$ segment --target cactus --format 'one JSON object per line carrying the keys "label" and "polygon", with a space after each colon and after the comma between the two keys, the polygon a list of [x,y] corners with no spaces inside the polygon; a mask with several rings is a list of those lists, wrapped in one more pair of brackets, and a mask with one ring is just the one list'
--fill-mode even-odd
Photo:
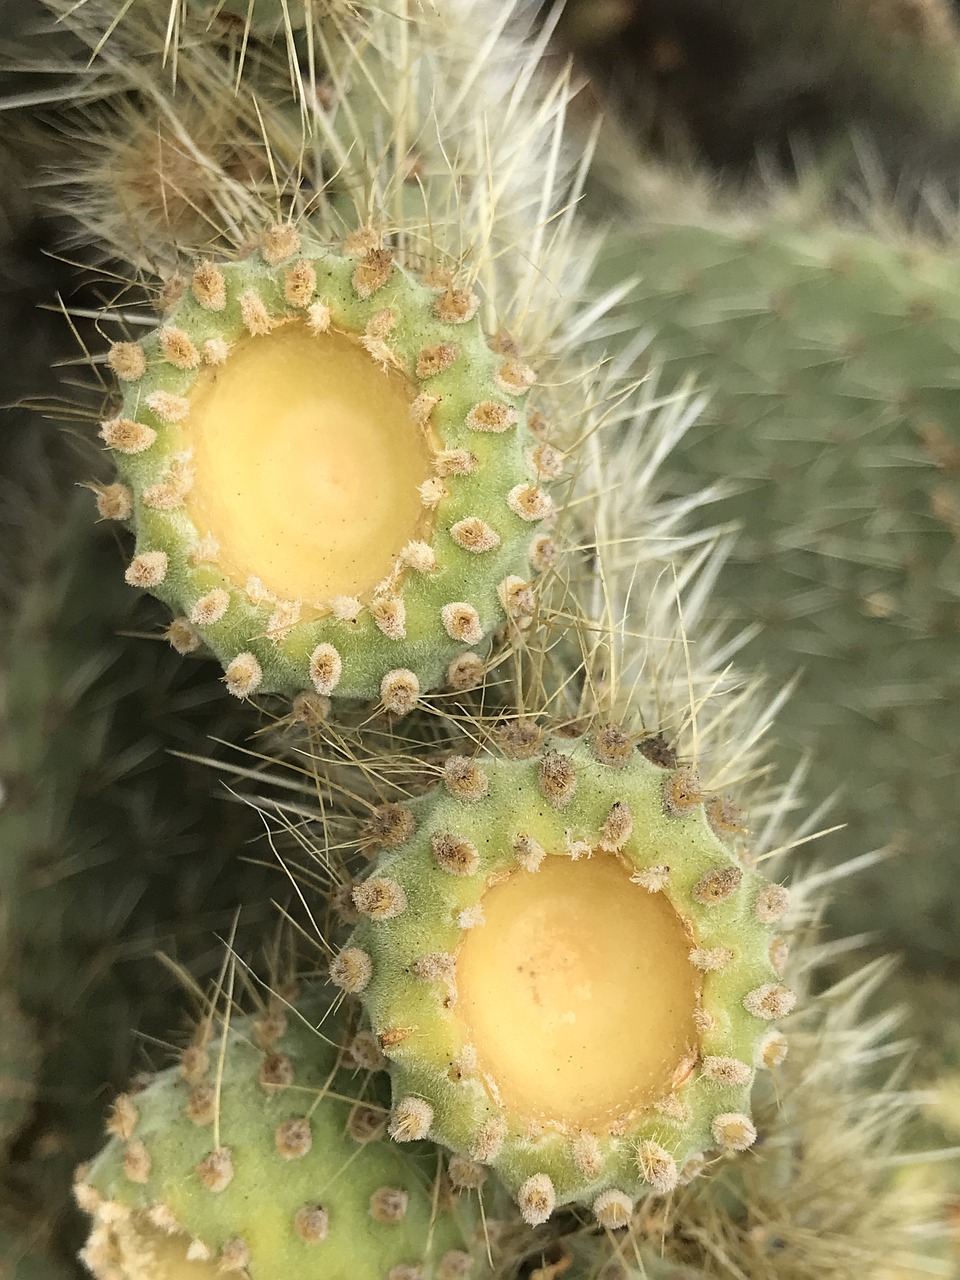
{"label": "cactus", "polygon": [[394,1103],[390,1132],[398,1142],[430,1135],[459,1154],[495,1168],[532,1226],[547,1220],[555,1206],[582,1200],[607,1227],[624,1225],[641,1191],[670,1192],[708,1149],[745,1150],[756,1136],[747,1111],[756,1067],[780,1060],[783,1042],[770,1023],[790,1010],[795,997],[779,982],[772,927],[787,911],[786,891],[743,866],[730,842],[743,829],[739,814],[719,796],[706,803],[694,772],[675,768],[667,744],[655,737],[638,744],[616,726],[598,727],[587,743],[551,738],[531,722],[511,722],[499,734],[500,752],[447,758],[442,789],[409,807],[388,804],[373,819],[386,855],[352,895],[364,920],[330,970],[346,990],[359,992],[391,1064]]}
{"label": "cactus", "polygon": [[[550,1215],[551,1201],[586,1202],[609,1229],[636,1212],[653,1225],[662,1190],[684,1208],[670,1247],[688,1245],[688,1225],[706,1257],[746,1274],[756,1237],[741,1228],[755,1207],[771,1214],[780,1198],[801,1225],[810,1198],[837,1198],[827,1162],[807,1165],[820,1181],[780,1184],[818,1135],[792,1104],[782,1148],[748,1142],[782,1082],[822,1083],[836,1044],[820,1037],[798,1070],[765,1029],[817,952],[800,926],[817,914],[819,887],[793,907],[800,943],[779,986],[786,945],[770,932],[784,895],[761,881],[749,862],[762,860],[779,879],[781,851],[810,838],[816,822],[794,823],[796,778],[779,787],[764,775],[761,745],[782,695],[766,702],[728,666],[737,645],[710,623],[706,597],[724,559],[725,541],[702,527],[703,491],[666,503],[653,475],[695,414],[684,395],[670,395],[657,413],[652,379],[632,393],[621,381],[638,347],[630,341],[603,367],[613,287],[593,305],[582,296],[598,242],[573,213],[584,173],[560,141],[568,83],[536,81],[540,50],[498,30],[512,12],[481,0],[442,6],[375,5],[356,15],[339,5],[318,5],[344,25],[313,22],[284,49],[262,30],[206,18],[196,6],[55,1],[94,58],[81,77],[80,160],[53,200],[76,196],[76,239],[102,271],[113,303],[98,319],[118,341],[109,358],[134,403],[146,387],[147,411],[175,420],[209,341],[195,287],[237,273],[261,283],[222,309],[242,328],[220,372],[227,388],[250,350],[276,354],[305,321],[273,329],[266,280],[282,312],[296,310],[297,266],[275,251],[295,227],[310,271],[373,285],[370,298],[308,296],[308,306],[344,306],[345,341],[389,362],[393,329],[371,330],[381,289],[439,300],[422,273],[439,264],[461,296],[480,298],[473,338],[487,332],[505,361],[520,347],[540,372],[539,406],[557,422],[575,474],[557,506],[564,556],[545,537],[536,544],[545,568],[523,646],[508,642],[467,663],[452,693],[411,709],[402,726],[339,707],[335,725],[323,720],[332,659],[283,725],[290,737],[264,737],[234,771],[269,824],[282,826],[297,855],[276,847],[300,902],[301,932],[330,956],[339,940],[338,907],[366,916],[332,968],[342,987],[362,988],[375,1023],[396,994],[399,1020],[380,1030],[399,1087],[392,1111],[393,1138],[448,1137],[464,1155],[374,1139],[362,1148],[345,1128],[352,1104],[377,1095],[337,1066],[339,1014],[319,1011],[282,1029],[273,1006],[252,1022],[231,1013],[219,1038],[199,1036],[177,1071],[117,1100],[111,1145],[80,1180],[79,1198],[97,1217],[86,1260],[112,1280],[238,1271],[256,1277],[385,1270],[389,1280],[486,1263],[470,1202],[448,1203],[446,1183],[467,1192],[482,1182],[487,1154],[520,1200],[526,1224],[508,1209],[504,1231],[525,1239],[519,1251],[493,1261],[497,1280],[516,1280],[539,1244],[546,1251],[588,1217],[578,1209]],[[625,1132],[599,1135],[585,1106],[572,1111],[564,1151],[544,1169],[529,1154],[556,1146],[555,1109],[535,1129],[507,1130],[500,1156],[467,1147],[466,1120],[446,1099],[476,1096],[470,1055],[446,1056],[441,1091],[432,1102],[408,1062],[426,1047],[435,1068],[444,1047],[420,1032],[443,1024],[449,951],[458,944],[465,977],[451,1018],[469,1018],[477,1065],[520,1119],[537,1055],[508,1056],[488,991],[504,987],[498,941],[542,893],[594,917],[620,912],[654,937],[690,1016],[666,1015],[675,1042],[651,1072],[666,1116],[627,1093],[606,1024],[585,1056],[592,1088]],[[165,210],[163,175],[145,166],[143,185],[102,182],[126,125],[139,108],[179,136],[192,196]],[[374,807],[380,841],[398,794],[416,795],[448,751],[441,788],[409,805],[424,827],[382,857],[347,902],[342,882],[371,839],[355,832],[358,812]],[[262,138],[238,137],[243,163],[196,145],[206,107],[243,97],[254,84]],[[114,443],[166,435],[168,470],[129,476],[149,523],[152,500],[175,507],[185,468],[171,475],[178,421],[143,420],[137,407]],[[889,1235],[873,1243],[852,1214],[818,1255],[820,1280],[847,1280],[852,1243],[864,1273],[881,1260]],[[371,1199],[382,1186],[407,1193],[402,1256],[368,1258],[387,1237],[370,1225]],[[544,755],[519,760],[484,745],[501,718],[549,722]],[[758,823],[743,863],[737,814],[723,803],[700,806],[701,787],[668,751],[696,763],[704,792],[743,792]],[[853,1109],[825,1147],[849,1175],[863,1154]],[[545,852],[535,874],[522,866],[497,885],[456,871],[512,869],[528,827]],[[731,1148],[681,1191],[677,1161],[725,1138]],[[399,319],[395,337],[406,378],[426,341]],[[171,550],[143,544],[131,579],[170,567]],[[353,228],[377,229],[361,258],[327,250]],[[656,739],[663,764],[632,751],[620,768],[595,756]],[[150,302],[164,313],[163,328],[143,345],[133,341]],[[263,674],[271,609],[245,647]],[[100,491],[106,514],[133,506],[132,490]],[[900,1228],[924,1242],[924,1222],[907,1200]],[[268,894],[256,879],[237,887],[256,914]],[[634,996],[637,1017],[651,1018],[656,981]],[[561,1111],[569,1105],[570,1077],[561,1070],[552,1080]],[[654,858],[636,830],[663,843],[671,861]],[[758,1056],[774,1065],[747,1100]],[[763,1169],[777,1173],[772,1202],[756,1180]],[[482,1193],[497,1202],[498,1177],[488,1172]],[[640,1056],[632,1028],[615,1041]],[[91,110],[103,124],[102,138],[88,138]],[[289,805],[263,800],[272,781]],[[377,985],[394,964],[394,992]],[[290,766],[274,778],[272,756]],[[521,808],[528,825],[508,830]]]}
{"label": "cactus", "polygon": [[630,313],[636,322],[655,327],[654,349],[668,387],[696,372],[712,389],[709,413],[674,457],[676,490],[687,493],[709,477],[726,476],[731,490],[714,509],[717,518],[736,520],[744,530],[719,580],[718,604],[740,628],[758,628],[742,655],[783,683],[802,672],[797,695],[786,704],[778,725],[779,760],[810,752],[810,787],[821,796],[840,788],[835,820],[847,824],[844,835],[825,842],[837,857],[852,841],[864,851],[890,845],[898,858],[861,877],[857,892],[844,895],[836,915],[846,929],[882,929],[884,945],[907,949],[917,962],[939,964],[958,955],[955,899],[942,891],[938,871],[959,839],[951,782],[960,763],[951,727],[958,694],[955,667],[960,598],[957,397],[952,336],[960,278],[950,257],[931,243],[905,242],[803,217],[782,207],[748,217],[705,210],[683,222],[654,217],[622,236],[604,264],[603,276],[617,279],[628,266],[643,273]]}
{"label": "cactus", "polygon": [[253,1017],[233,1016],[211,1040],[205,1026],[177,1066],[162,1072],[141,1092],[116,1098],[108,1126],[113,1136],[104,1151],[78,1176],[77,1199],[96,1222],[82,1257],[99,1280],[117,1275],[156,1280],[240,1272],[255,1280],[304,1275],[319,1267],[329,1280],[348,1280],[359,1273],[373,1280],[402,1280],[416,1273],[426,1280],[453,1280],[480,1273],[473,1245],[474,1216],[468,1197],[453,1197],[437,1183],[437,1163],[430,1151],[404,1152],[379,1138],[387,1121],[375,1075],[378,1052],[369,1037],[351,1037],[348,1019],[333,1014],[322,992],[310,992],[293,1005],[267,1007]]}
{"label": "cactus", "polygon": [[535,374],[521,360],[489,350],[475,318],[479,297],[454,287],[448,274],[434,270],[423,283],[397,265],[374,233],[356,233],[341,256],[305,246],[293,225],[277,225],[264,234],[260,255],[237,263],[200,262],[186,292],[151,339],[114,344],[108,359],[124,387],[123,409],[100,427],[124,482],[99,490],[100,511],[122,520],[134,515],[138,543],[125,580],[162,596],[178,613],[167,635],[181,654],[205,642],[225,664],[227,688],[236,695],[310,689],[326,697],[379,698],[393,712],[409,711],[422,691],[446,681],[508,617],[519,621],[532,611],[530,549],[537,525],[553,508],[539,478],[557,473],[558,454],[526,428],[523,402]]}
{"label": "cactus", "polygon": [[[130,1032],[165,1040],[181,1015],[179,981],[158,967],[153,953],[161,947],[179,958],[189,954],[201,974],[220,961],[210,933],[230,929],[238,901],[245,904],[236,939],[255,947],[267,913],[261,905],[276,886],[275,873],[235,854],[263,831],[257,815],[216,795],[202,774],[167,754],[170,747],[203,752],[208,731],[241,742],[243,728],[210,707],[210,683],[161,645],[117,635],[130,621],[130,594],[120,580],[108,587],[117,550],[107,527],[91,525],[89,493],[65,491],[59,474],[72,466],[39,454],[29,482],[38,486],[45,475],[53,497],[11,500],[3,514],[20,525],[23,546],[10,545],[6,572],[25,578],[19,587],[7,582],[14,606],[2,629],[0,699],[0,771],[5,795],[0,817],[0,887],[4,979],[39,1041],[39,1060],[34,1062],[36,1103],[28,1128],[7,1135],[18,1138],[11,1161],[20,1191],[69,1238],[69,1171],[89,1151],[99,1129],[90,1102],[107,1083],[120,1088],[150,1053]],[[4,1016],[4,1054],[15,1050],[19,1022]]]}

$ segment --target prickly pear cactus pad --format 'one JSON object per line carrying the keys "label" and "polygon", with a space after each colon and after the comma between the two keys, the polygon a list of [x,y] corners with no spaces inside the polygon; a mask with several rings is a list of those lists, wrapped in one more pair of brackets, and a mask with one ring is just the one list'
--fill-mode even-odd
{"label": "prickly pear cactus pad", "polygon": [[91,1165],[79,1171],[76,1193],[81,1207],[94,1216],[94,1227],[82,1258],[98,1280],[203,1280],[234,1273],[255,1280],[321,1275],[327,1280],[411,1280],[462,1280],[482,1273],[472,1262],[473,1211],[468,1197],[441,1196],[436,1157],[381,1140],[388,1116],[372,1072],[371,1047],[346,1031],[346,1019],[328,1014],[322,997],[286,1011],[279,1005],[254,1018],[234,1018],[220,1037],[200,1038],[185,1052],[180,1066],[162,1072],[140,1094],[118,1096],[107,1124],[113,1138]]}
{"label": "prickly pear cactus pad", "polygon": [[269,228],[254,256],[233,263],[201,261],[161,328],[142,342],[114,344],[108,359],[123,388],[123,409],[101,425],[100,435],[116,459],[120,482],[99,493],[101,513],[132,520],[138,540],[126,581],[154,592],[176,611],[168,639],[184,653],[204,644],[222,660],[227,688],[237,696],[314,689],[323,696],[379,699],[394,714],[409,711],[421,692],[462,678],[465,652],[481,649],[509,616],[522,623],[535,607],[529,584],[538,526],[553,510],[541,481],[557,472],[560,457],[526,425],[525,399],[534,372],[516,356],[491,350],[475,316],[480,300],[434,271],[420,279],[400,266],[373,233],[356,232],[338,254],[305,246],[293,225]]}
{"label": "prickly pear cactus pad", "polygon": [[661,738],[638,741],[613,725],[596,729],[578,741],[547,735],[533,722],[511,721],[498,733],[498,749],[446,759],[442,785],[408,805],[388,804],[377,813],[373,833],[383,851],[373,873],[353,891],[362,920],[330,969],[335,982],[361,997],[392,1068],[393,1106],[390,1133],[399,1143],[429,1136],[471,1161],[495,1167],[532,1226],[546,1221],[557,1204],[587,1202],[605,1227],[625,1225],[640,1192],[667,1192],[700,1169],[708,1149],[745,1150],[757,1136],[749,1115],[754,1070],[780,1060],[786,1045],[771,1023],[792,1008],[794,995],[778,981],[786,948],[774,932],[787,907],[786,890],[765,880],[742,859],[740,816],[724,798],[703,796],[694,770],[681,768]]}

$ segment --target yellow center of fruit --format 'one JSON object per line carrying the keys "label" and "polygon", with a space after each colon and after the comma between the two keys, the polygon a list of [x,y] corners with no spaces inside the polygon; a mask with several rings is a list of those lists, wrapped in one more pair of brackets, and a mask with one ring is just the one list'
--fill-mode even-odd
{"label": "yellow center of fruit", "polygon": [[201,536],[212,535],[219,545],[218,568],[241,587],[253,576],[278,598],[321,604],[338,595],[364,596],[388,575],[406,542],[423,534],[425,513],[416,487],[431,475],[429,450],[410,414],[410,388],[401,373],[383,371],[357,341],[337,332],[314,336],[300,323],[290,323],[265,336],[248,338],[238,343],[222,366],[201,370],[190,396],[191,409],[182,430],[184,448],[192,451],[195,478],[185,504]]}
{"label": "yellow center of fruit", "polygon": [[526,1119],[554,1122],[567,1129],[599,1129],[619,1117],[662,1098],[688,1072],[696,1037],[694,1014],[699,978],[688,957],[692,942],[679,916],[662,893],[651,894],[629,881],[629,872],[615,856],[600,854],[585,860],[549,855],[536,873],[518,872],[488,890],[483,899],[485,924],[467,932],[457,960],[458,1015],[466,1038],[476,1048],[482,1073],[492,1082],[503,1106]]}
{"label": "yellow center of fruit", "polygon": [[[171,1235],[152,1225],[143,1214],[135,1213],[129,1220],[116,1223],[113,1229],[113,1248],[109,1257],[98,1259],[95,1252],[90,1264],[96,1276],[105,1280],[118,1274],[127,1280],[222,1280],[223,1273],[215,1257],[209,1260],[187,1260],[187,1251],[191,1242],[190,1237],[179,1233]],[[102,1261],[103,1265],[98,1267],[97,1261]]]}

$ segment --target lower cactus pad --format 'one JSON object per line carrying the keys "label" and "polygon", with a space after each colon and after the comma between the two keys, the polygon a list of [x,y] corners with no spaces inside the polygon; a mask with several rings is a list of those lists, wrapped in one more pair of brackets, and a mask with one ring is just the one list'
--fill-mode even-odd
{"label": "lower cactus pad", "polygon": [[756,1139],[749,1112],[754,1071],[781,1058],[786,1044],[770,1024],[793,1006],[793,995],[777,981],[785,949],[773,931],[787,908],[786,890],[763,879],[745,860],[739,817],[726,800],[705,797],[692,770],[663,766],[664,743],[637,743],[618,728],[604,727],[577,741],[547,736],[531,724],[511,724],[496,749],[446,760],[443,784],[407,806],[390,805],[376,829],[390,834],[374,872],[353,891],[362,920],[331,968],[335,982],[360,994],[390,1065],[394,1098],[390,1133],[399,1142],[429,1136],[465,1158],[496,1169],[532,1226],[547,1219],[556,1205],[574,1201],[591,1204],[601,1224],[623,1226],[639,1193],[668,1191],[702,1167],[702,1152],[717,1148],[744,1150]]}
{"label": "lower cactus pad", "polygon": [[358,1066],[358,1055],[351,1055],[343,1018],[328,1012],[326,1003],[316,998],[286,1012],[278,1007],[257,1018],[235,1017],[220,1038],[197,1042],[185,1052],[181,1066],[161,1073],[142,1092],[118,1097],[108,1124],[112,1141],[78,1177],[77,1199],[96,1221],[82,1258],[98,1280],[211,1280],[224,1274],[264,1280],[323,1273],[325,1280],[411,1280],[460,1280],[482,1274],[472,1262],[473,1214],[469,1199],[452,1200],[437,1182],[437,1157],[381,1140],[388,1116],[374,1075]]}

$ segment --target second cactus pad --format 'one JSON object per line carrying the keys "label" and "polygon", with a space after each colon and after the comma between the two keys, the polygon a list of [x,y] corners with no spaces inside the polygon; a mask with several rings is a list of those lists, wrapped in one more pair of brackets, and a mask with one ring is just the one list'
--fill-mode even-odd
{"label": "second cactus pad", "polygon": [[446,760],[442,785],[408,805],[385,805],[372,824],[383,851],[373,873],[353,890],[363,918],[330,971],[342,988],[359,992],[392,1069],[392,1135],[398,1142],[429,1136],[470,1160],[495,1167],[533,1226],[545,1220],[557,1204],[587,1202],[604,1226],[623,1226],[642,1192],[666,1192],[698,1171],[711,1149],[745,1150],[757,1137],[749,1113],[754,1070],[780,1061],[786,1044],[771,1023],[792,1008],[794,996],[778,982],[785,948],[774,932],[787,907],[786,890],[760,876],[741,858],[739,817],[726,800],[704,796],[693,770],[678,768],[661,739],[636,742],[618,727],[599,728],[578,741],[545,735],[535,724],[515,722],[499,734],[499,748]]}
{"label": "second cactus pad", "polygon": [[222,660],[229,690],[237,695],[314,689],[323,696],[380,698],[389,711],[404,713],[425,690],[463,678],[465,652],[481,648],[506,619],[531,612],[531,545],[552,504],[540,481],[557,470],[557,454],[526,426],[525,400],[534,372],[517,358],[490,349],[476,316],[479,298],[430,274],[425,282],[399,266],[371,235],[357,233],[339,253],[306,247],[293,226],[268,230],[256,255],[233,263],[202,262],[158,331],[140,343],[116,343],[108,359],[123,386],[123,409],[100,428],[116,460],[121,482],[99,492],[100,513],[134,521],[138,545],[126,579],[161,596],[176,612],[169,639],[183,652],[205,644]]}

